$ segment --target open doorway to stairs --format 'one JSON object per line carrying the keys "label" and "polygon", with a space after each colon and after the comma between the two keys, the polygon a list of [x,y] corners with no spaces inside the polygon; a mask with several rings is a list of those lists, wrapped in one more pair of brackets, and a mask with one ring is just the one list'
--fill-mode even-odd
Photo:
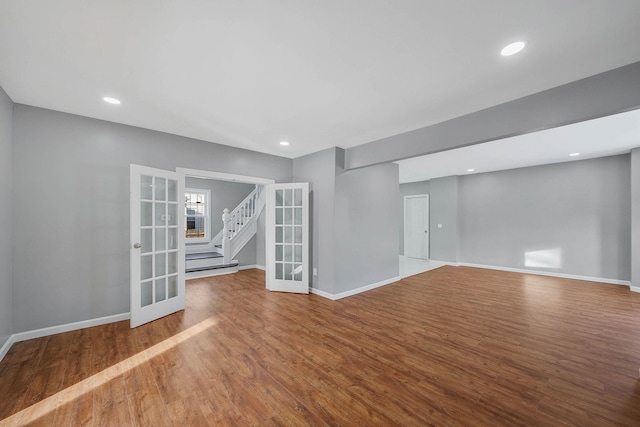
{"label": "open doorway to stairs", "polygon": [[176,169],[185,183],[185,211],[186,216],[185,233],[185,267],[186,279],[200,278],[223,274],[233,273],[243,268],[264,268],[265,263],[264,244],[264,208],[265,186],[276,182],[270,179],[183,168]]}

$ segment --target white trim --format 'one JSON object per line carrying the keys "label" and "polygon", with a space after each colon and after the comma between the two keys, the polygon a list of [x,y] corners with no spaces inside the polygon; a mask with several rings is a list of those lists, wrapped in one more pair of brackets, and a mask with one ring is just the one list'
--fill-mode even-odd
{"label": "white trim", "polygon": [[249,265],[239,266],[238,269],[239,270],[260,269],[259,270],[267,271],[265,267],[260,265],[255,264],[253,265]]}
{"label": "white trim", "polygon": [[[404,196],[403,213],[403,240],[404,244],[402,256],[406,256],[408,249],[408,241],[407,237],[408,233],[407,224],[407,203],[408,199],[417,198],[426,198],[427,206],[427,231],[428,235],[427,244],[427,257],[425,260],[430,260],[430,203],[429,194],[419,194],[417,195],[410,195]],[[415,259],[421,259],[420,257]]]}
{"label": "white trim", "polygon": [[630,286],[630,291],[640,293],[640,287]]}
{"label": "white trim", "polygon": [[314,288],[309,288],[311,293],[318,295],[322,297],[327,298],[334,301],[361,293],[399,281],[401,279],[400,275],[392,278],[382,281],[367,285],[351,290],[339,293],[340,294],[331,294],[327,292]]}
{"label": "white trim", "polygon": [[14,335],[10,335],[4,345],[0,348],[0,362],[1,362],[8,352],[13,344],[16,342],[14,337],[16,336]]}
{"label": "white trim", "polygon": [[212,179],[218,180],[252,184],[259,184],[266,185],[275,183],[275,180],[266,178],[255,177],[240,175],[217,172],[185,168],[177,167],[176,172],[184,176],[188,176],[197,178]]}
{"label": "white trim", "polygon": [[27,340],[67,332],[92,327],[131,319],[130,318],[130,312],[113,315],[71,323],[23,332],[14,334],[15,342],[18,342]]}
{"label": "white trim", "polygon": [[620,285],[631,287],[630,281],[587,276],[574,275],[570,274],[523,269],[477,264],[460,262],[456,265],[471,267],[520,273],[530,274],[563,278],[586,281]]}
{"label": "white trim", "polygon": [[209,270],[196,271],[192,272],[187,272],[185,275],[187,280],[204,278],[237,273],[239,270],[238,265],[233,267],[227,267]]}
{"label": "white trim", "polygon": [[12,334],[0,350],[0,361],[2,360],[9,350],[11,346],[15,343],[28,340],[57,334],[86,328],[122,321],[129,320],[131,314],[127,312],[103,317],[65,324],[44,328]]}
{"label": "white trim", "polygon": [[310,293],[315,294],[324,298],[326,298],[334,301],[338,299],[336,298],[335,298],[333,294],[311,287],[309,288],[310,292]]}

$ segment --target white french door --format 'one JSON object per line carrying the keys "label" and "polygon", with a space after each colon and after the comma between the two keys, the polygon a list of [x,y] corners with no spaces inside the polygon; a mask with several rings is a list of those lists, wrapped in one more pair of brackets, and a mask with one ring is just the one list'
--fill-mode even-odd
{"label": "white french door", "polygon": [[429,195],[418,195],[416,196],[405,196],[405,236],[404,255],[409,258],[428,259],[429,255]]}
{"label": "white french door", "polygon": [[184,218],[184,183],[178,173],[131,164],[130,169],[130,220],[131,252],[130,303],[131,318],[130,323],[132,328],[178,311],[185,308],[185,291]]}
{"label": "white french door", "polygon": [[309,183],[293,183],[291,184],[273,184],[267,186],[266,217],[266,288],[273,291],[301,293],[309,293]]}

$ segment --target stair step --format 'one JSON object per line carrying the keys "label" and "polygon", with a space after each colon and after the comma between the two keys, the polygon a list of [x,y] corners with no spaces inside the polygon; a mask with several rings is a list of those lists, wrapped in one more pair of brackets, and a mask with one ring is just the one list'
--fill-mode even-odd
{"label": "stair step", "polygon": [[186,254],[185,259],[188,260],[194,260],[216,258],[221,258],[224,256],[220,253],[216,252],[208,252],[206,253],[198,253]]}
{"label": "stair step", "polygon": [[236,267],[240,264],[237,262],[233,262],[235,263],[226,264],[222,264],[214,266],[186,269],[185,272],[188,273],[200,271],[214,270],[232,267]]}

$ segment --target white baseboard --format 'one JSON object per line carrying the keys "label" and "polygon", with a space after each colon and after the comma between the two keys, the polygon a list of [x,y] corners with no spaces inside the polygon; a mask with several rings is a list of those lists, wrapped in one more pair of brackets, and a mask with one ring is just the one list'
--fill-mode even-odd
{"label": "white baseboard", "polygon": [[635,292],[640,293],[640,287],[638,287],[630,286],[630,290],[633,292]]}
{"label": "white baseboard", "polygon": [[[459,266],[463,266],[495,270],[529,274],[571,279],[603,283],[621,285],[631,287],[630,281],[621,280],[596,277],[575,275],[562,273],[551,272],[505,267],[487,265],[468,263],[461,262],[456,264]],[[639,287],[637,291],[640,291]]]}
{"label": "white baseboard", "polygon": [[2,361],[2,360],[8,352],[12,345],[16,342],[14,338],[14,335],[11,335],[0,349],[0,361]]}
{"label": "white baseboard", "polygon": [[266,271],[266,269],[265,267],[260,265],[255,264],[253,265],[240,266],[238,269],[240,270],[255,269],[259,269],[265,271]]}
{"label": "white baseboard", "polygon": [[0,350],[0,361],[2,360],[14,343],[36,338],[87,328],[95,326],[127,320],[131,317],[129,312],[92,319],[66,324],[17,333],[11,335],[7,341]]}
{"label": "white baseboard", "polygon": [[333,294],[314,288],[310,288],[310,292],[319,296],[333,300],[337,300],[354,295],[364,292],[399,281],[401,279],[400,275],[392,278],[382,281],[368,285],[363,286],[355,289],[343,292],[337,294]]}
{"label": "white baseboard", "polygon": [[338,298],[335,298],[333,294],[323,291],[322,290],[310,287],[309,289],[310,293],[326,298],[331,300],[335,300]]}

